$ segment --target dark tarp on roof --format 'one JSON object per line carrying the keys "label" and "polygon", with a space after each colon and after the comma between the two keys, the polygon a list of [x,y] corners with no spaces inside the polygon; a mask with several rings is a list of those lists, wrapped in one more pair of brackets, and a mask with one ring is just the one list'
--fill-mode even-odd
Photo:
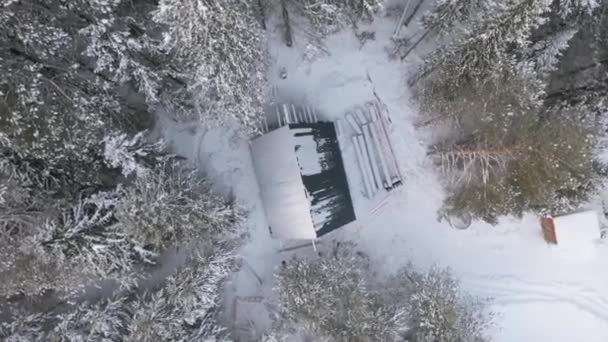
{"label": "dark tarp on roof", "polygon": [[[296,156],[299,160],[303,156],[316,153],[320,167],[312,174],[308,172],[302,172],[302,178],[310,203],[312,219],[318,236],[321,236],[335,229],[355,220],[355,215],[351,197],[334,126],[331,122],[289,124],[290,129],[294,132]],[[299,138],[312,138],[316,146],[316,151],[301,150],[315,148],[308,144],[298,145]],[[302,170],[303,161],[299,161]]]}

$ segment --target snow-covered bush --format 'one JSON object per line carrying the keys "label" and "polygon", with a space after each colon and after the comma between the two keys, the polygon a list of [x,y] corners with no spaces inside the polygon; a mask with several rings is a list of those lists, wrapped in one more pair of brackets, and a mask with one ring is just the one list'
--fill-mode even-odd
{"label": "snow-covered bush", "polygon": [[265,76],[266,66],[265,62],[266,54],[263,34],[252,12],[252,3],[238,0],[161,0],[158,9],[154,14],[154,20],[167,27],[168,32],[165,37],[163,48],[171,51],[177,65],[183,69],[185,74],[190,75],[189,90],[194,96],[194,112],[188,112],[183,115],[194,113],[203,124],[223,123],[235,118],[249,128],[255,128],[269,89]]}
{"label": "snow-covered bush", "polygon": [[459,289],[458,282],[448,270],[435,267],[423,273],[412,271],[410,266],[399,271],[392,280],[392,284],[399,284],[398,287],[406,288],[408,293],[403,296],[406,298],[393,298],[396,300],[405,302],[408,319],[408,330],[405,334],[407,341],[416,342],[475,342],[490,341],[485,335],[487,329],[492,323],[492,315],[484,309],[483,303],[463,295]]}
{"label": "snow-covered bush", "polygon": [[193,341],[208,341],[223,340],[226,335],[226,329],[219,323],[221,310],[220,301],[223,284],[232,271],[234,264],[234,256],[231,249],[224,246],[215,248],[216,252],[210,255],[202,254],[195,254],[189,258],[186,264],[179,269],[177,273],[166,280],[160,289],[152,290],[138,296],[129,308],[131,318],[127,326],[128,333],[127,340],[140,341],[178,341],[182,340]]}
{"label": "snow-covered bush", "polygon": [[413,270],[413,265],[407,265],[385,281],[376,281],[367,259],[355,251],[353,243],[343,243],[328,254],[315,258],[304,259],[294,258],[288,261],[277,273],[278,314],[273,329],[265,338],[266,342],[291,341],[349,341],[478,342],[487,341],[485,331],[492,323],[492,313],[486,310],[483,303],[463,294],[458,287],[458,282],[448,270],[434,267],[423,273]]}
{"label": "snow-covered bush", "polygon": [[383,0],[292,0],[291,2],[310,22],[315,30],[324,35],[336,32],[342,28],[356,23],[360,21],[371,21],[376,13],[382,8]]}
{"label": "snow-covered bush", "polygon": [[280,317],[277,318],[277,327],[273,338],[284,339],[288,336],[314,336],[315,340],[326,341],[371,341],[375,340],[390,341],[396,339],[398,316],[396,310],[382,302],[380,297],[369,284],[370,269],[366,259],[356,253],[351,243],[343,243],[331,253],[318,258],[306,259],[293,258],[277,273],[277,289]]}

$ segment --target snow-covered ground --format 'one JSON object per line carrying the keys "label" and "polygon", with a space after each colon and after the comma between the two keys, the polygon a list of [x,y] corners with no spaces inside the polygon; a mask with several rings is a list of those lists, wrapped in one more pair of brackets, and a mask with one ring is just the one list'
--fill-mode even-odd
{"label": "snow-covered ground", "polygon": [[[327,52],[311,59],[307,39],[296,35],[293,48],[284,47],[279,31],[271,31],[270,50],[273,59],[270,77],[282,97],[298,103],[314,104],[323,119],[343,118],[346,110],[374,99],[374,91],[387,106],[392,123],[390,132],[404,179],[404,185],[397,191],[392,192],[386,205],[371,216],[368,211],[375,204],[363,197],[363,187],[354,158],[344,158],[358,221],[323,237],[319,243],[332,239],[353,240],[378,264],[380,273],[389,273],[410,261],[422,269],[434,264],[450,267],[461,280],[463,289],[474,295],[491,298],[492,308],[498,313],[496,330],[492,332],[495,341],[570,341],[576,339],[587,342],[608,341],[608,274],[605,263],[608,258],[608,246],[600,243],[590,243],[583,253],[548,246],[542,239],[538,218],[529,216],[519,219],[502,219],[496,227],[475,221],[468,230],[457,230],[437,220],[437,210],[441,205],[443,193],[434,168],[426,154],[426,143],[433,132],[413,128],[416,115],[410,102],[406,79],[419,60],[413,56],[404,62],[388,59],[387,44],[394,28],[393,20],[380,18],[368,29],[376,32],[376,39],[362,45],[349,30],[330,37],[322,45]],[[229,290],[237,297],[266,296],[271,292],[273,269],[289,256],[279,250],[285,246],[269,237],[246,139],[227,130],[216,130],[205,134],[201,130],[168,124],[163,133],[179,153],[196,161],[217,183],[228,186],[250,212],[249,226],[251,238],[241,252],[246,263]],[[269,322],[259,311],[264,306],[258,305],[248,317],[264,327]],[[353,146],[346,141],[343,146],[345,155],[352,153]],[[288,72],[285,80],[279,76],[283,67]],[[404,34],[413,34],[415,27]]]}

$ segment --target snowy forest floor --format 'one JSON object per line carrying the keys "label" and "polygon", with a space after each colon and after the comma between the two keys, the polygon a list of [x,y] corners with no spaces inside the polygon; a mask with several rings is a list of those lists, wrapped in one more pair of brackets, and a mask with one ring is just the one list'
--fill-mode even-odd
{"label": "snowy forest floor", "polygon": [[[387,57],[394,24],[393,18],[378,18],[372,26],[358,28],[375,32],[375,39],[362,44],[349,28],[329,37],[316,48],[299,27],[295,26],[294,47],[284,46],[281,28],[269,25],[271,64],[269,78],[283,99],[315,106],[323,119],[343,118],[347,109],[374,99],[374,91],[388,108],[391,120],[391,135],[405,183],[399,190],[391,193],[387,203],[373,215],[367,214],[374,204],[363,197],[358,167],[352,158],[345,157],[345,166],[358,220],[321,238],[318,244],[329,244],[333,239],[353,241],[371,257],[380,275],[388,274],[409,262],[422,269],[435,264],[448,267],[461,279],[462,289],[473,295],[491,298],[491,307],[498,314],[496,330],[491,332],[495,341],[530,341],[539,340],[568,341],[577,339],[588,342],[608,340],[608,273],[604,262],[608,259],[608,246],[601,243],[591,244],[584,253],[549,247],[542,238],[537,217],[530,215],[521,219],[503,218],[496,227],[475,221],[468,230],[457,230],[436,219],[444,195],[435,169],[425,152],[432,135],[431,130],[414,128],[417,118],[407,86],[407,78],[420,60],[413,54],[405,62]],[[229,312],[238,321],[250,319],[260,333],[271,321],[258,310],[267,310],[262,299],[271,295],[274,269],[294,253],[310,253],[311,247],[280,252],[285,246],[270,237],[259,195],[247,139],[227,128],[205,132],[197,127],[165,122],[161,132],[176,152],[191,159],[209,175],[214,183],[232,192],[249,212],[248,226],[250,238],[242,250],[244,265],[228,289],[228,307],[232,309],[234,301],[241,301],[239,312]],[[344,144],[344,155],[352,154],[352,145]],[[406,36],[416,33],[416,26],[404,31]],[[287,73],[286,80],[279,77],[283,68]]]}

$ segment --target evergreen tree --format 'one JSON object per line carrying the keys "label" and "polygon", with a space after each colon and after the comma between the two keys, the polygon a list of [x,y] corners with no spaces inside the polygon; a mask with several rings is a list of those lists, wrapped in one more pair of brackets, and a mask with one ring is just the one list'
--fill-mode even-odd
{"label": "evergreen tree", "polygon": [[420,73],[416,88],[422,111],[431,116],[430,121],[454,127],[453,133],[435,146],[433,152],[446,178],[446,185],[449,192],[442,214],[461,216],[471,215],[495,223],[498,216],[512,214],[519,215],[528,210],[556,213],[574,207],[582,200],[592,184],[590,141],[584,123],[563,113],[558,115],[546,107],[548,81],[555,70],[559,68],[560,57],[567,49],[578,28],[574,26],[563,28],[557,24],[562,21],[549,1],[520,0],[507,2],[504,6],[484,5],[484,15],[473,19],[462,37],[434,52]]}
{"label": "evergreen tree", "polygon": [[169,28],[164,37],[162,47],[173,54],[174,61],[185,74],[192,75],[188,85],[189,91],[195,95],[193,111],[184,113],[187,117],[193,115],[205,124],[222,123],[235,118],[251,130],[257,127],[259,117],[269,88],[265,76],[266,69],[265,60],[266,55],[264,37],[248,2],[239,0],[209,0],[197,1],[161,0],[157,9],[154,13],[154,21]]}
{"label": "evergreen tree", "polygon": [[230,274],[234,265],[233,246],[224,245],[216,247],[213,253],[199,251],[191,253],[175,273],[150,289],[132,288],[127,291],[116,291],[112,296],[94,301],[76,302],[60,309],[41,313],[31,314],[17,310],[13,311],[13,319],[0,323],[0,338],[7,341],[46,341],[50,340],[69,341],[155,341],[163,340],[180,341],[198,341],[221,340],[227,336],[227,332],[220,322],[221,307],[219,298],[225,281]]}

